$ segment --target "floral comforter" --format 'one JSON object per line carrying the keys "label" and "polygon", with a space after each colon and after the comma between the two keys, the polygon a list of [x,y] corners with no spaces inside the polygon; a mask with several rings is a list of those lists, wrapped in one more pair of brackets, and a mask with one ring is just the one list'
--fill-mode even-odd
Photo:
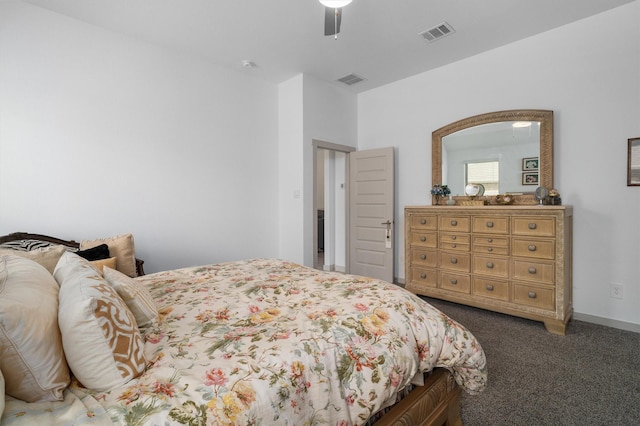
{"label": "floral comforter", "polygon": [[161,323],[145,332],[145,352],[150,363],[145,373],[125,386],[108,392],[91,392],[74,382],[65,392],[65,400],[59,403],[27,404],[8,398],[2,424],[86,424],[159,425],[178,424],[201,425],[361,425],[373,414],[394,401],[399,390],[422,377],[421,373],[440,366],[451,370],[458,384],[471,394],[481,391],[487,382],[485,356],[480,345],[466,329],[414,295],[397,286],[374,279],[320,271],[278,260],[256,259],[166,271],[137,278],[147,285],[163,314]]}

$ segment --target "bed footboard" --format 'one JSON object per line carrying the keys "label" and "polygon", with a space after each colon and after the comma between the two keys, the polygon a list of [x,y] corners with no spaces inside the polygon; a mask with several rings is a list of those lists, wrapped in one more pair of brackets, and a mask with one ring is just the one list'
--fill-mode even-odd
{"label": "bed footboard", "polygon": [[402,425],[409,426],[439,426],[443,425],[452,426],[462,425],[460,413],[460,405],[461,389],[456,383],[451,373],[444,369],[436,369],[427,379],[424,386],[417,386],[410,394],[405,397],[380,419],[376,422],[374,426],[398,426]]}

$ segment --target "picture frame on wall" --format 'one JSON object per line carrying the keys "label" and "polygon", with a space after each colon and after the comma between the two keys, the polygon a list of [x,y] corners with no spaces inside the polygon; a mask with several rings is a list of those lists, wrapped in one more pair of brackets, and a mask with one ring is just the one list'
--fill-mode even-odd
{"label": "picture frame on wall", "polygon": [[522,161],[522,169],[523,171],[527,171],[538,170],[539,168],[539,157],[530,157],[528,158],[523,158]]}
{"label": "picture frame on wall", "polygon": [[522,185],[538,185],[539,183],[539,176],[538,172],[523,172],[522,175]]}
{"label": "picture frame on wall", "polygon": [[627,182],[627,186],[640,186],[640,137],[638,138],[632,138],[628,139],[628,159]]}

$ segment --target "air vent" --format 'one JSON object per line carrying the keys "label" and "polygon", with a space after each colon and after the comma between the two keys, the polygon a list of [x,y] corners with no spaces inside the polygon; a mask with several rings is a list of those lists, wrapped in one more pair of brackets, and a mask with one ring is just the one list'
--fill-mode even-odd
{"label": "air vent", "polygon": [[350,74],[336,80],[347,85],[353,85],[362,81],[366,80],[366,79],[362,77],[355,74]]}
{"label": "air vent", "polygon": [[444,22],[419,34],[422,37],[429,42],[434,42],[449,35],[454,33],[455,31],[451,25],[446,22]]}

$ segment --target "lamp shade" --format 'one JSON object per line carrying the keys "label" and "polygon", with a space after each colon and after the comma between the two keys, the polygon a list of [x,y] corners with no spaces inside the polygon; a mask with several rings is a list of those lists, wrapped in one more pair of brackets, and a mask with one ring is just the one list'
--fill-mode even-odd
{"label": "lamp shade", "polygon": [[319,0],[321,4],[327,7],[332,8],[340,8],[345,6],[349,4],[353,0]]}

